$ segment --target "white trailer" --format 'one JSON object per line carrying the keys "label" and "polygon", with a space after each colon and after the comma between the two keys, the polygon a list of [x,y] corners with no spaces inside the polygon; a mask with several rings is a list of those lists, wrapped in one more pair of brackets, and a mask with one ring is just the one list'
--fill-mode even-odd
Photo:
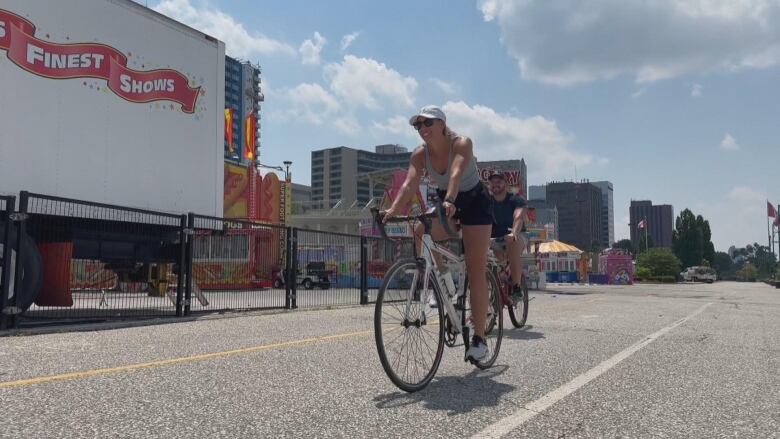
{"label": "white trailer", "polygon": [[15,194],[24,191],[167,212],[221,216],[223,207],[224,43],[168,18],[130,0],[3,0],[0,8],[0,193]]}
{"label": "white trailer", "polygon": [[[55,198],[85,201],[74,209],[53,212],[44,203],[24,211],[48,222],[26,220],[23,215],[0,219],[0,283],[9,294],[2,297],[4,304],[16,302],[16,309],[28,309],[52,271],[43,248],[49,246],[48,255],[68,251],[67,259],[98,260],[116,273],[138,278],[154,264],[180,264],[184,254],[181,215],[189,213],[218,217],[223,213],[223,164],[225,45],[209,36],[170,19],[130,0],[1,0],[0,5],[0,194],[16,195],[23,191]],[[113,209],[105,205],[172,213],[170,217],[148,221],[148,215],[133,209]]]}

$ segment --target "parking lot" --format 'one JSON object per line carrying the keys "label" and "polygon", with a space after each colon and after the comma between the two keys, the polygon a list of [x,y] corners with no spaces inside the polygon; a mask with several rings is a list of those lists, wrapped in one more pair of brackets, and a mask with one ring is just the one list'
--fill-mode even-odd
{"label": "parking lot", "polygon": [[553,291],[533,293],[527,328],[507,329],[497,366],[482,372],[462,361],[462,346],[446,350],[437,376],[426,390],[410,395],[397,390],[385,376],[375,351],[372,306],[211,316],[178,323],[116,329],[0,338],[0,405],[5,409],[1,437],[394,437],[779,437],[780,417],[780,290],[761,284],[719,282],[714,284],[610,286],[556,286]]}

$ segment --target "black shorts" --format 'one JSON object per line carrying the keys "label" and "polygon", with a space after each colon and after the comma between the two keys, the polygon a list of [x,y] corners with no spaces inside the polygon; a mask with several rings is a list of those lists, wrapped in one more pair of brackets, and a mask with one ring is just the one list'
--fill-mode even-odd
{"label": "black shorts", "polygon": [[[455,203],[457,210],[454,218],[460,221],[461,225],[494,225],[493,208],[493,198],[487,191],[486,187],[480,182],[473,188],[464,192],[459,192],[456,198]],[[438,197],[443,201],[446,196],[446,191],[437,190]]]}

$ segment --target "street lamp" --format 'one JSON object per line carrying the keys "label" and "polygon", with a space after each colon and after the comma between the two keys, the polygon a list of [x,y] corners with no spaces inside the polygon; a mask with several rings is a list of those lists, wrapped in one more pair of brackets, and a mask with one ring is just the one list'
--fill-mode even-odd
{"label": "street lamp", "polygon": [[285,181],[290,182],[290,179],[289,168],[292,164],[292,162],[290,161],[284,161],[283,164],[284,164],[286,168],[285,173]]}

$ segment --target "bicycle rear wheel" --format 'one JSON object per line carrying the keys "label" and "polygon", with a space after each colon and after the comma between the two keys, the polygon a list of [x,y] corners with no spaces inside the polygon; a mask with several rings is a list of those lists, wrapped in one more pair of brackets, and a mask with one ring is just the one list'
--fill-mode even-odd
{"label": "bicycle rear wheel", "polygon": [[444,346],[444,314],[441,304],[441,297],[434,279],[430,276],[427,290],[423,280],[424,270],[416,260],[405,259],[397,262],[388,271],[378,293],[374,314],[375,338],[380,361],[390,380],[399,388],[407,392],[415,392],[425,387],[433,378],[440,364]]}
{"label": "bicycle rear wheel", "polygon": [[516,302],[512,301],[507,305],[511,322],[515,328],[520,328],[524,326],[527,320],[529,305],[529,300],[527,280],[525,276],[523,276],[521,282],[521,288],[523,296],[522,299]]}
{"label": "bicycle rear wheel", "polygon": [[[501,293],[498,282],[493,272],[486,271],[489,302],[488,314],[485,325],[485,341],[489,350],[489,356],[484,360],[473,364],[481,369],[487,369],[492,367],[498,357],[503,335],[503,311]],[[470,287],[466,278],[466,288]]]}

